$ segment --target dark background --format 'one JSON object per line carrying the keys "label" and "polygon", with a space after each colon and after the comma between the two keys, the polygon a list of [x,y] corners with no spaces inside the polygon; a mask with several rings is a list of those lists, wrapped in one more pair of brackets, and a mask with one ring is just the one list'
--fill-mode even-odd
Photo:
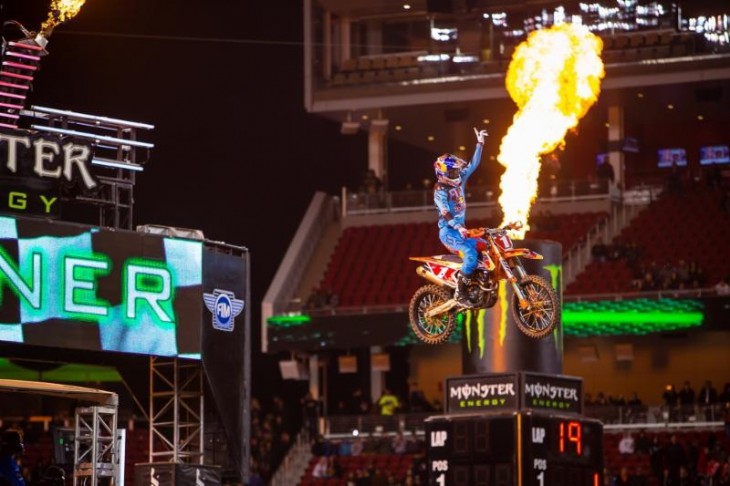
{"label": "dark background", "polygon": [[[260,356],[260,303],[316,189],[337,195],[342,185],[356,186],[367,167],[367,135],[341,136],[339,124],[305,112],[303,98],[302,6],[300,1],[280,2],[148,0],[88,0],[77,17],[56,28],[51,37],[28,103],[154,124],[154,132],[140,134],[140,139],[154,143],[151,159],[137,179],[135,194],[135,224],[157,224],[202,229],[207,238],[247,247],[251,255],[254,394],[269,395],[281,387],[276,357]],[[5,0],[3,15],[36,32],[45,18],[51,0]],[[401,153],[408,154],[408,147],[399,147]],[[261,376],[277,379],[259,380]]]}

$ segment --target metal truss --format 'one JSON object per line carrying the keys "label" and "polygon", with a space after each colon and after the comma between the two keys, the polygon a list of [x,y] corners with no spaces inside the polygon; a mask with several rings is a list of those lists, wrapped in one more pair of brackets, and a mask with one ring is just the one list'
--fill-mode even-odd
{"label": "metal truss", "polygon": [[98,211],[98,222],[100,226],[134,230],[133,221],[134,188],[137,172],[143,171],[154,144],[138,140],[138,132],[154,130],[154,126],[149,124],[33,105],[30,110],[23,110],[19,113],[30,120],[32,130],[43,133],[80,139],[93,146],[94,152],[91,164],[99,183],[97,190],[85,193],[74,190],[67,194],[62,193],[62,201],[95,207]]}
{"label": "metal truss", "polygon": [[199,362],[152,356],[150,360],[150,400],[149,413],[150,421],[149,444],[149,462],[183,462],[193,464],[203,464],[204,444],[204,403],[202,366]]}
{"label": "metal truss", "polygon": [[95,486],[99,485],[110,486],[119,484],[118,480],[120,471],[119,460],[117,430],[117,408],[106,406],[77,407],[75,415],[75,442],[73,486]]}

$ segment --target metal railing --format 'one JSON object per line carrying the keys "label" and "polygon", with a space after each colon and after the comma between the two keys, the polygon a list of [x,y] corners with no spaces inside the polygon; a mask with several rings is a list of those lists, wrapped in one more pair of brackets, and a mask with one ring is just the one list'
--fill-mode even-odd
{"label": "metal railing", "polygon": [[[413,190],[387,191],[370,191],[364,190],[352,191],[342,187],[342,216],[417,211],[433,208],[433,187]],[[577,180],[570,180],[557,182],[542,186],[538,191],[538,200],[545,202],[561,202],[584,201],[609,197],[609,189],[607,181]],[[465,193],[466,200],[470,207],[486,207],[498,205],[498,198],[501,191],[497,185],[467,186]]]}
{"label": "metal railing", "polygon": [[[662,406],[649,406],[589,405],[585,406],[585,416],[597,418],[610,428],[645,428],[672,427],[676,428],[691,427],[705,427],[710,428],[721,426],[723,422],[724,405],[719,403],[712,405],[694,405],[670,407]],[[336,415],[326,417],[324,435],[328,438],[339,438],[359,436],[366,437],[371,435],[375,436],[392,435],[400,433],[422,436],[425,430],[424,422],[426,418],[443,413],[441,410],[432,412],[402,413],[389,416],[373,415]]]}

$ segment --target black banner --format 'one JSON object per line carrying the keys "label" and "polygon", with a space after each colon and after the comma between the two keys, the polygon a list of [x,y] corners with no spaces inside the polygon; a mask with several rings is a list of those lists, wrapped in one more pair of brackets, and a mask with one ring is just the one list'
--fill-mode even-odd
{"label": "black banner", "polygon": [[522,410],[531,410],[554,411],[571,414],[583,414],[582,378],[570,376],[527,372],[517,372],[515,373],[489,374],[478,374],[446,378],[445,401],[446,413],[496,412]]}
{"label": "black banner", "polygon": [[57,218],[59,214],[60,201],[58,184],[51,181],[34,179],[4,177],[0,176],[0,212],[6,212],[53,218]]}
{"label": "black banner", "polygon": [[491,374],[489,375],[475,375],[447,378],[446,383],[445,395],[446,413],[462,412],[493,411],[516,410],[519,404],[518,383],[518,374]]}
{"label": "black banner", "polygon": [[249,287],[249,266],[248,253],[243,257],[207,250],[203,256],[203,296],[204,306],[202,318],[201,346],[203,367],[228,441],[231,458],[235,462],[244,482],[248,480],[248,463],[250,366]]}
{"label": "black banner", "polygon": [[0,167],[0,175],[17,176],[40,180],[54,181],[68,187],[74,187],[83,192],[92,192],[98,189],[99,182],[91,167],[94,151],[92,145],[75,137],[65,136],[61,137],[49,134],[41,134],[24,130],[14,130],[0,129],[0,161],[5,161]]}
{"label": "black banner", "polygon": [[522,387],[523,395],[521,399],[523,409],[546,410],[582,414],[583,410],[582,379],[563,375],[555,375],[531,373],[522,373]]}

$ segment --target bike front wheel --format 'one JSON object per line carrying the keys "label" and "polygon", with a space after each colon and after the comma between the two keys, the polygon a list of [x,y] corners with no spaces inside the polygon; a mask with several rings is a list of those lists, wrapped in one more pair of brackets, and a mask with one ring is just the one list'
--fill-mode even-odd
{"label": "bike front wheel", "polygon": [[512,304],[512,313],[516,324],[520,331],[532,338],[543,338],[550,334],[555,328],[560,318],[560,305],[557,294],[548,281],[541,277],[534,275],[527,275],[519,285],[528,303],[526,308],[521,307],[517,294],[513,295]]}

